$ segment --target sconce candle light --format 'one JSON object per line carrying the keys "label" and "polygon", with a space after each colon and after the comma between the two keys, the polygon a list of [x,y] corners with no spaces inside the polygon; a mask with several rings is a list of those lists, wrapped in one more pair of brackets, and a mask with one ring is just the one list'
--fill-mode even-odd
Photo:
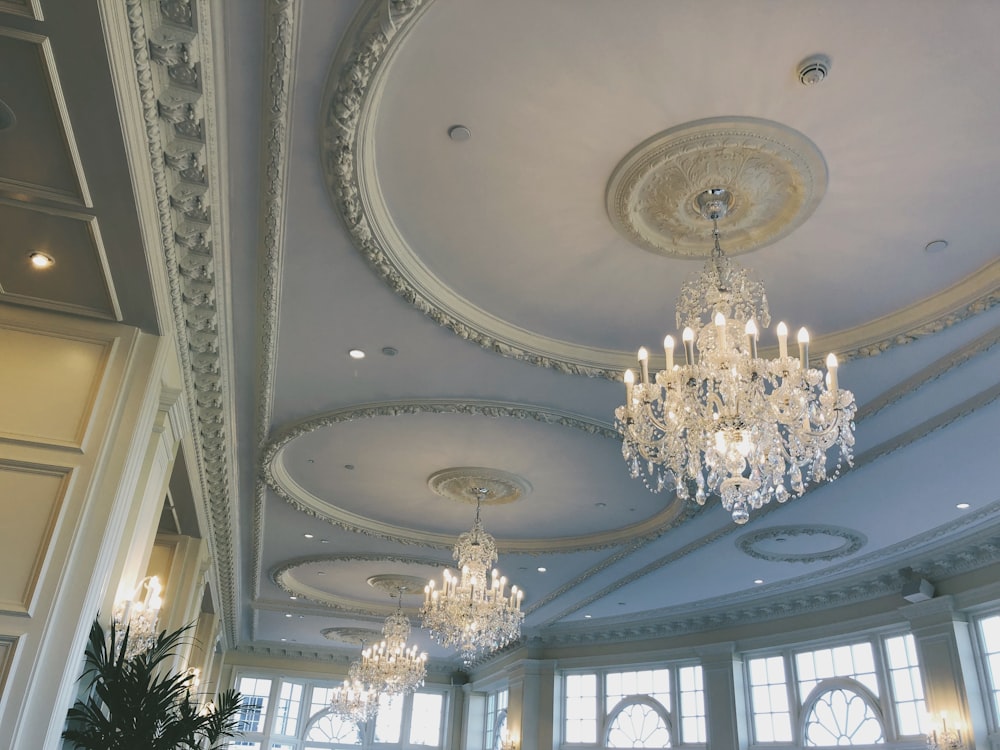
{"label": "sconce candle light", "polygon": [[961,731],[957,726],[948,727],[948,723],[947,712],[941,712],[940,719],[940,724],[931,730],[927,737],[927,744],[928,750],[964,750],[965,747]]}

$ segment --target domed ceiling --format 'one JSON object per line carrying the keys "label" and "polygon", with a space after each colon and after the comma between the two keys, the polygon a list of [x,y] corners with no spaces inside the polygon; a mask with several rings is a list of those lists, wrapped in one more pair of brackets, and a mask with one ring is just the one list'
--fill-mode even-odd
{"label": "domed ceiling", "polygon": [[[541,645],[685,633],[899,594],[903,566],[938,581],[995,559],[1000,505],[994,480],[1000,335],[999,178],[996,30],[1000,6],[990,2],[771,3],[549,0],[340,0],[334,3],[270,0],[254,12],[231,0],[216,17],[220,169],[228,191],[221,208],[228,225],[229,385],[236,417],[238,607],[230,623],[241,648],[282,653],[350,655],[396,606],[384,581],[439,578],[457,537],[474,522],[468,487],[492,481],[502,500],[484,504],[481,519],[499,543],[499,569],[524,591],[524,638]],[[815,362],[829,350],[841,356],[840,384],[858,397],[856,462],[840,478],[736,527],[714,498],[703,509],[630,480],[612,422],[625,394],[620,375],[644,344],[660,359],[680,289],[711,250],[711,225],[692,208],[696,194],[719,186],[735,195],[730,225],[720,221],[721,246],[766,284],[773,320],[810,328]],[[415,627],[414,636],[441,669],[461,663]],[[826,79],[806,86],[798,76],[801,61],[825,55]],[[423,593],[407,587],[404,605],[414,619]],[[777,345],[772,326],[760,339],[766,355]],[[976,551],[972,559],[953,555],[956,544]]]}

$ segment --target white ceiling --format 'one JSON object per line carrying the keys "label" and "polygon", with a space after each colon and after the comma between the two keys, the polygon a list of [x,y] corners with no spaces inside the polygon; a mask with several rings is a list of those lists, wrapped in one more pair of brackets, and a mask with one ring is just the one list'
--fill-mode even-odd
{"label": "white ceiling", "polygon": [[[628,624],[670,634],[888,593],[906,564],[937,581],[993,558],[959,561],[949,554],[959,544],[970,549],[1000,529],[1000,499],[995,488],[1000,358],[1000,213],[993,208],[1000,186],[998,58],[994,51],[1000,8],[996,2],[715,2],[562,0],[422,0],[410,16],[406,3],[224,0],[198,3],[200,62],[213,107],[200,107],[210,134],[205,165],[215,181],[216,285],[225,338],[220,349],[232,416],[234,560],[236,610],[225,612],[237,646],[355,655],[356,645],[322,634],[330,628],[378,628],[394,603],[366,582],[372,575],[438,576],[456,536],[472,525],[473,507],[432,493],[427,477],[451,467],[488,467],[520,475],[532,488],[520,501],[483,509],[484,526],[498,538],[501,571],[525,590],[525,634],[543,645],[584,630],[592,640],[617,637]],[[613,169],[636,145],[668,128],[711,117],[760,117],[797,130],[819,147],[830,173],[826,194],[810,219],[782,240],[738,258],[767,286],[773,320],[808,326],[817,342],[854,355],[869,345],[885,352],[844,362],[839,380],[858,400],[856,467],[834,481],[736,527],[714,502],[700,512],[629,479],[611,424],[625,393],[620,381],[562,373],[580,352],[599,352],[594,370],[628,362],[641,344],[654,348],[673,327],[675,297],[699,263],[654,255],[626,241],[607,217],[605,190]],[[332,93],[343,81],[354,45],[372,38],[364,23],[391,7],[400,13],[384,24],[392,39],[364,95],[359,168],[369,204],[394,248],[408,254],[427,298],[453,304],[426,314],[385,281],[397,269],[373,268],[348,228],[323,169]],[[859,543],[847,556],[784,563],[747,555],[740,541],[778,527],[791,528],[751,544],[781,554],[822,554],[849,537]],[[811,88],[797,82],[796,64],[817,52],[833,61],[828,80]],[[135,271],[108,244],[114,288],[135,300],[152,294],[117,281]],[[493,324],[515,332],[509,357],[477,344]],[[415,637],[444,668],[459,662],[415,629]],[[286,51],[288,106],[270,106]],[[98,215],[112,179],[96,174],[90,182]],[[471,140],[452,142],[446,133],[456,123],[470,128]],[[526,341],[552,368],[525,361]],[[923,250],[936,238],[950,243],[941,254]],[[124,305],[126,322],[149,323],[145,317]],[[145,0],[146,25],[162,22]],[[360,362],[347,357],[355,346],[368,352]]]}

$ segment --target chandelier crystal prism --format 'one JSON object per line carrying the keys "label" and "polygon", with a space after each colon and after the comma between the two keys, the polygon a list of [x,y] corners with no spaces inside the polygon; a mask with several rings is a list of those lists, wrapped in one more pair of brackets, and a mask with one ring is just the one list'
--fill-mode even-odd
{"label": "chandelier crystal prism", "polygon": [[[710,494],[716,494],[737,524],[746,523],[751,512],[774,500],[780,503],[803,494],[808,481],[833,480],[853,459],[855,403],[853,393],[838,386],[836,356],[827,356],[827,374],[809,366],[808,334],[804,328],[798,332],[798,358],[788,356],[787,328],[783,322],[776,327],[780,354],[775,360],[758,357],[759,328],[769,326],[770,315],[763,285],[725,255],[719,243],[718,220],[725,217],[733,201],[729,191],[713,187],[696,198],[702,215],[713,223],[714,247],[700,274],[683,285],[676,309],[676,325],[682,327],[683,363],[674,362],[675,338],[664,338],[665,368],[650,377],[648,350],[639,348],[639,382],[631,370],[625,371],[626,403],[615,410],[616,425],[623,438],[622,452],[633,478],[640,478],[653,493],[670,487],[682,501],[692,496],[702,506]],[[839,450],[833,473],[827,471],[827,451],[835,445]]]}
{"label": "chandelier crystal prism", "polygon": [[458,563],[458,576],[445,569],[440,590],[432,579],[425,588],[425,600],[421,612],[423,625],[437,642],[448,648],[458,648],[464,660],[469,662],[478,656],[501,648],[519,638],[523,619],[521,608],[523,592],[513,585],[507,593],[507,579],[491,566],[498,560],[495,538],[484,530],[480,517],[481,502],[490,496],[491,490],[483,486],[470,489],[476,499],[476,516],[472,529],[459,537],[452,556]]}
{"label": "chandelier crystal prism", "polygon": [[386,619],[383,629],[383,639],[378,645],[362,650],[362,657],[354,676],[362,683],[380,694],[395,695],[413,692],[425,683],[427,654],[419,653],[416,645],[406,646],[411,630],[409,619],[402,611],[402,587],[398,592],[398,609]]}

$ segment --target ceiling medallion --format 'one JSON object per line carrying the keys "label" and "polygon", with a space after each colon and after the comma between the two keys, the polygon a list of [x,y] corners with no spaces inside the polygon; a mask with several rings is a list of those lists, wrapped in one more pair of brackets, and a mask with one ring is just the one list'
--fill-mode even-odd
{"label": "ceiling medallion", "polygon": [[[633,478],[641,478],[649,490],[659,493],[670,484],[679,500],[686,500],[692,491],[699,506],[715,493],[737,524],[747,523],[750,512],[774,500],[780,503],[803,494],[807,481],[835,480],[844,462],[853,463],[855,399],[851,392],[838,387],[836,356],[827,356],[827,374],[809,366],[809,335],[804,327],[798,331],[798,358],[788,357],[787,327],[782,321],[776,328],[780,356],[772,361],[757,356],[759,326],[768,326],[770,318],[764,286],[726,256],[720,247],[718,223],[737,201],[724,187],[703,189],[696,201],[705,219],[713,223],[714,247],[700,274],[684,283],[677,305],[676,324],[682,326],[683,364],[674,364],[674,337],[664,337],[665,369],[649,377],[650,354],[644,347],[639,349],[640,382],[630,369],[625,371],[626,403],[615,410],[616,424],[623,437],[622,452]],[[827,472],[827,451],[835,446],[840,450],[832,475]]]}
{"label": "ceiling medallion", "polygon": [[368,585],[374,588],[384,592],[394,597],[400,592],[407,593],[421,591],[426,584],[426,580],[416,576],[397,574],[380,574],[369,577],[367,580]]}
{"label": "ceiling medallion", "polygon": [[379,638],[380,632],[373,629],[350,627],[332,627],[321,630],[321,635],[329,640],[354,645],[362,645],[366,643],[373,643]]}
{"label": "ceiling medallion", "polygon": [[779,562],[798,562],[807,563],[831,560],[851,555],[867,544],[867,536],[855,530],[834,526],[796,526],[774,527],[742,535],[736,541],[738,548],[747,555],[757,559]]}
{"label": "ceiling medallion", "polygon": [[481,467],[459,467],[437,471],[426,480],[431,490],[440,496],[463,503],[480,503],[484,505],[498,505],[514,502],[530,492],[532,487],[528,481],[512,473],[497,469]]}
{"label": "ceiling medallion", "polygon": [[705,227],[697,198],[707,186],[723,188],[734,198],[726,221],[727,240],[736,250],[733,254],[750,252],[781,239],[809,218],[826,192],[827,170],[823,156],[812,142],[802,134],[780,124],[756,118],[730,117],[701,120],[672,128],[650,138],[630,152],[615,169],[608,184],[606,198],[608,214],[614,227],[634,244],[656,254],[684,258],[706,257]]}

